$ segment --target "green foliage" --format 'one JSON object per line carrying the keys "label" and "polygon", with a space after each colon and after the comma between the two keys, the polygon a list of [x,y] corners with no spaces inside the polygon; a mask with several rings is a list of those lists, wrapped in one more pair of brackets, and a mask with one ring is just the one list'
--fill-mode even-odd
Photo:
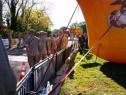
{"label": "green foliage", "polygon": [[56,33],[61,31],[58,29],[54,29],[52,32]]}
{"label": "green foliage", "polygon": [[37,31],[45,30],[46,31],[49,29],[52,24],[52,23],[49,17],[45,11],[41,10],[33,10],[32,9],[31,14],[29,18],[29,21],[30,27],[36,30]]}
{"label": "green foliage", "polygon": [[83,22],[78,23],[80,24],[80,26],[83,30],[83,32],[87,32],[86,24],[87,23]]}
{"label": "green foliage", "polygon": [[22,33],[26,33],[30,28],[30,24],[20,17],[19,17],[17,21],[17,31],[21,32]]}
{"label": "green foliage", "polygon": [[31,28],[35,30],[37,31],[35,32],[43,30],[44,31],[49,31],[49,29],[52,24],[52,23],[49,17],[46,13],[45,11],[39,10],[31,10],[27,9],[26,11],[25,9],[25,14],[23,18],[22,17],[18,17],[17,26],[17,31],[24,33],[29,32],[27,31]]}
{"label": "green foliage", "polygon": [[75,22],[76,23],[73,23],[69,26],[72,28],[74,28],[79,27],[79,23]]}
{"label": "green foliage", "polygon": [[2,37],[3,38],[7,38],[8,34],[7,36],[7,33],[3,32],[0,32],[0,34]]}

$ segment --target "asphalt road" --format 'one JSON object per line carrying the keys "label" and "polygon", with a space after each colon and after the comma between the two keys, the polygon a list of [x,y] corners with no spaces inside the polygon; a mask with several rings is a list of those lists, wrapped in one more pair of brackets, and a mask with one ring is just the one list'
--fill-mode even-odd
{"label": "asphalt road", "polygon": [[26,73],[28,71],[30,67],[29,66],[27,59],[27,56],[19,55],[21,56],[13,55],[8,55],[9,61],[11,66],[18,81],[19,81],[20,73],[21,68],[23,67],[22,64],[24,62],[25,62],[25,66],[24,66],[26,69]]}

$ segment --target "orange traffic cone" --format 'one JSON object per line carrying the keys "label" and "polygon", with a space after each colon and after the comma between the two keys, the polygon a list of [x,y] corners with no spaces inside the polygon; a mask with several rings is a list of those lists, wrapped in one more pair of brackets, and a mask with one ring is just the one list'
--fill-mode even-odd
{"label": "orange traffic cone", "polygon": [[25,62],[22,62],[22,66],[19,74],[19,80],[20,80],[25,76],[26,72],[26,66]]}

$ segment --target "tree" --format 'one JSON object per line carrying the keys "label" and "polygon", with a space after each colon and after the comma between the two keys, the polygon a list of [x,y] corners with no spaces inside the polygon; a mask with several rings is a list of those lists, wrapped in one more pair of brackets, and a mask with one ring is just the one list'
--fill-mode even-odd
{"label": "tree", "polygon": [[47,13],[43,10],[32,9],[34,10],[27,9],[26,11],[25,9],[23,20],[22,17],[19,17],[18,21],[19,23],[18,24],[19,26],[17,27],[21,28],[19,29],[25,32],[28,31],[29,28],[36,29],[34,30],[39,31],[43,30],[48,31],[50,27],[52,24],[51,20]]}
{"label": "tree", "polygon": [[[10,15],[10,23],[11,21],[10,29],[14,31],[16,31],[17,25],[17,21],[20,11],[21,13],[21,14],[22,19],[24,15],[24,11],[26,7],[27,6],[30,5],[29,7],[29,9],[33,9],[32,8],[36,3],[35,4],[34,0],[6,0],[5,1],[8,6]],[[30,1],[32,2],[31,5],[29,4]]]}
{"label": "tree", "polygon": [[[6,3],[9,9],[10,18],[9,16],[10,20],[11,21],[9,21],[8,17],[6,21],[7,21],[8,28],[11,30],[8,34],[9,42],[9,48],[13,47],[12,46],[11,44],[12,42],[12,32],[11,31],[15,31],[13,32],[17,31],[17,22],[19,14],[19,12],[23,11],[22,12],[22,16],[23,16],[23,12],[25,8],[28,4],[29,1],[31,1],[31,0],[5,0]],[[31,5],[30,9],[31,8],[35,5],[34,0],[32,0],[32,1]]]}
{"label": "tree", "polygon": [[83,32],[87,32],[86,23],[84,22],[80,22],[79,25],[83,30]]}
{"label": "tree", "polygon": [[3,26],[3,15],[2,17],[3,11],[3,4],[2,0],[0,0],[0,32],[2,32]]}
{"label": "tree", "polygon": [[72,28],[81,27],[83,30],[83,32],[87,32],[86,25],[86,23],[82,21],[83,22],[76,23],[76,22],[71,24],[70,28]]}
{"label": "tree", "polygon": [[79,26],[79,23],[75,22],[76,23],[72,23],[70,26],[71,28],[75,28]]}
{"label": "tree", "polygon": [[[8,15],[6,20],[8,27],[9,28],[11,32],[8,33],[8,36],[10,44],[12,43],[12,30],[14,34],[18,34],[19,32],[23,33],[28,31],[30,29],[28,28],[32,28],[35,29],[37,31],[44,30],[48,30],[50,27],[52,23],[49,17],[45,11],[46,10],[37,10],[36,8],[36,10],[32,8],[37,4],[36,2],[38,1],[32,0],[4,0],[6,3],[8,7],[9,11],[8,10]],[[11,45],[9,45],[10,47],[11,49]]]}

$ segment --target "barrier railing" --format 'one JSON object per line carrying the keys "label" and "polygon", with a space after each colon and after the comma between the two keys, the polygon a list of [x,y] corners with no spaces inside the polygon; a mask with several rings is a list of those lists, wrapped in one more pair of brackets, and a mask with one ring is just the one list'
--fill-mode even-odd
{"label": "barrier railing", "polygon": [[18,81],[16,92],[17,90],[17,95],[26,95],[26,93],[32,91],[33,89],[34,88],[32,83],[33,79],[33,76],[32,67],[27,74],[25,76],[19,83]]}
{"label": "barrier railing", "polygon": [[[65,60],[70,54],[72,49],[72,44],[71,46],[58,52],[54,57],[52,56],[49,57],[44,60],[36,65],[35,67],[31,68],[27,74],[25,76],[17,85],[17,90],[16,88],[17,94],[18,95],[27,95],[27,93],[31,91],[35,91],[39,86],[41,83],[41,86],[44,86],[47,82],[48,81],[52,80],[53,77],[55,77],[56,73],[60,68],[63,64]],[[45,77],[44,78],[44,73],[45,73],[49,64],[50,64],[50,65],[47,72]],[[51,60],[51,65],[50,63]]]}

